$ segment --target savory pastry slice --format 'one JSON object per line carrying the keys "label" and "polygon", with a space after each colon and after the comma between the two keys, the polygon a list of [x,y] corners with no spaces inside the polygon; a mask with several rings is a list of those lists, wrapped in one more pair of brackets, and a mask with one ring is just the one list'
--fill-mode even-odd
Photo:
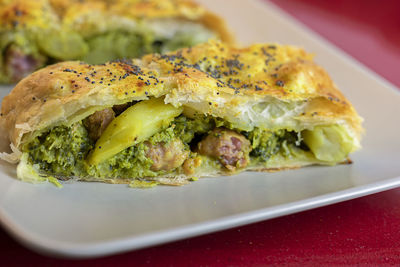
{"label": "savory pastry slice", "polygon": [[338,90],[326,72],[313,62],[312,55],[297,47],[272,44],[256,44],[246,48],[236,48],[213,40],[204,44],[170,53],[148,55],[140,59],[117,61],[99,65],[90,65],[78,62],[64,62],[39,70],[19,83],[2,102],[0,125],[12,150],[0,155],[5,161],[18,162],[17,173],[20,179],[30,181],[53,179],[72,179],[118,183],[133,183],[138,186],[139,181],[153,181],[157,183],[179,185],[195,177],[224,175],[237,173],[246,170],[273,171],[315,164],[330,165],[350,162],[348,154],[360,148],[361,120],[351,104]]}
{"label": "savory pastry slice", "polygon": [[210,38],[217,38],[229,43],[233,40],[222,19],[190,0],[37,0],[0,0],[0,83],[17,82],[30,73],[42,66],[66,60],[81,60],[90,64],[99,64],[107,61],[124,58],[133,58],[149,53],[171,51],[179,48],[192,46],[206,41]]}

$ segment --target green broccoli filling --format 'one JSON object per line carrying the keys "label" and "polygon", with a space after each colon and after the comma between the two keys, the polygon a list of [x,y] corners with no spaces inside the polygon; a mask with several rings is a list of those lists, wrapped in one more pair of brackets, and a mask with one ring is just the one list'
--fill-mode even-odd
{"label": "green broccoli filling", "polygon": [[309,149],[305,143],[301,139],[301,135],[294,131],[283,130],[271,131],[264,131],[256,127],[253,131],[249,132],[242,132],[250,141],[252,145],[252,150],[250,154],[253,158],[257,158],[257,160],[262,162],[266,162],[273,156],[279,153],[286,156],[291,156],[294,149],[300,149],[305,151],[309,151]]}
{"label": "green broccoli filling", "polygon": [[52,129],[33,139],[29,144],[24,147],[24,151],[29,151],[29,160],[43,171],[46,173],[56,174],[60,176],[81,175],[85,171],[87,167],[84,160],[94,144],[90,139],[84,126],[80,123],[76,123],[70,127],[64,126],[59,126]]}
{"label": "green broccoli filling", "polygon": [[[147,147],[144,142],[142,142],[134,146],[129,147],[107,160],[95,166],[87,166],[86,172],[82,173],[83,176],[88,175],[95,177],[139,177],[153,177],[167,172],[163,171],[152,171],[150,168],[154,162],[146,156]],[[175,134],[172,127],[170,127],[158,133],[157,133],[147,140],[148,143],[155,144],[161,142],[167,143],[175,138]]]}
{"label": "green broccoli filling", "polygon": [[[58,126],[46,132],[35,138],[22,149],[29,154],[28,161],[42,172],[60,177],[75,176],[83,177],[87,176],[96,177],[153,177],[167,172],[162,170],[156,171],[150,170],[153,162],[146,154],[148,146],[143,142],[126,149],[107,160],[95,166],[90,166],[85,160],[87,156],[94,147],[94,142],[88,136],[88,132],[81,121],[71,126]],[[217,127],[223,127],[235,130],[241,133],[251,142],[252,148],[250,155],[253,162],[267,162],[271,157],[278,154],[285,157],[291,157],[294,150],[308,150],[307,146],[301,141],[298,134],[292,131],[282,130],[271,132],[256,128],[252,131],[247,132],[236,129],[229,123],[221,119],[208,116],[200,116],[193,119],[180,115],[171,123],[169,127],[157,133],[145,142],[155,144],[162,142],[167,143],[172,140],[178,138],[184,143],[186,148],[194,150],[198,141],[213,129]]]}
{"label": "green broccoli filling", "polygon": [[[107,160],[98,165],[94,166],[88,165],[85,159],[93,148],[95,144],[88,136],[88,132],[81,121],[69,127],[65,126],[58,126],[33,139],[23,150],[28,152],[30,163],[37,167],[42,172],[62,177],[75,176],[83,177],[87,176],[100,177],[151,177],[162,173],[162,171],[156,172],[149,170],[153,162],[146,155],[147,146],[143,142],[124,150]],[[163,142],[167,142],[173,139],[174,135],[173,128],[170,127],[154,135],[147,141],[151,143]]]}

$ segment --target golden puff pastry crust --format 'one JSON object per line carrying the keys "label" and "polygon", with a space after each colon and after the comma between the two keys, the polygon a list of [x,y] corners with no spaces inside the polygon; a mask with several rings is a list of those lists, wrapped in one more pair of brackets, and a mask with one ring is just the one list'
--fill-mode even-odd
{"label": "golden puff pastry crust", "polygon": [[[300,48],[275,44],[257,44],[244,48],[236,48],[217,41],[211,41],[197,46],[162,55],[156,54],[145,56],[141,59],[112,62],[100,65],[90,65],[79,62],[65,62],[46,67],[21,81],[2,102],[0,123],[7,131],[9,141],[16,147],[29,140],[38,131],[61,124],[68,124],[106,107],[149,98],[165,96],[165,102],[178,106],[188,107],[200,113],[223,118],[244,128],[271,128],[275,127],[299,130],[318,125],[340,122],[350,128],[355,138],[359,140],[362,132],[361,119],[351,104],[337,88],[324,69],[312,62],[313,56]],[[277,109],[275,118],[266,113],[260,116],[260,109],[269,104]]]}
{"label": "golden puff pastry crust", "polygon": [[[325,70],[313,62],[313,55],[298,47],[275,44],[256,44],[243,48],[236,47],[217,41],[210,42],[168,53],[147,55],[139,59],[116,61],[98,65],[90,65],[80,62],[65,62],[49,66],[34,73],[21,81],[3,101],[1,109],[0,126],[3,130],[3,137],[11,149],[1,155],[2,159],[12,162],[17,162],[21,159],[23,146],[44,132],[61,125],[68,126],[80,121],[96,112],[122,104],[157,98],[178,108],[183,107],[185,117],[200,115],[219,119],[232,125],[232,129],[240,129],[235,133],[219,128],[209,135],[209,143],[189,153],[203,153],[207,156],[210,142],[222,145],[212,136],[230,136],[239,140],[242,146],[246,145],[247,153],[251,148],[242,133],[251,133],[245,137],[251,139],[252,131],[289,131],[297,133],[298,145],[305,139],[315,137],[306,133],[315,130],[324,132],[323,127],[335,125],[346,132],[343,136],[333,134],[334,138],[343,138],[345,148],[337,158],[312,156],[308,149],[304,152],[287,157],[278,154],[266,162],[260,162],[255,158],[243,163],[243,168],[228,166],[232,171],[226,168],[200,167],[191,172],[190,167],[200,163],[195,158],[185,161],[188,171],[182,173],[181,169],[147,178],[162,184],[179,185],[187,183],[191,177],[216,176],[221,174],[228,175],[242,170],[275,171],[294,168],[314,164],[336,164],[342,162],[350,162],[346,154],[360,148],[360,141],[363,130],[361,124],[362,120],[352,105],[337,88]],[[93,176],[83,176],[76,179],[90,181],[99,181],[113,183],[131,183],[132,180],[121,177],[100,178]],[[328,128],[327,135],[332,135]]]}

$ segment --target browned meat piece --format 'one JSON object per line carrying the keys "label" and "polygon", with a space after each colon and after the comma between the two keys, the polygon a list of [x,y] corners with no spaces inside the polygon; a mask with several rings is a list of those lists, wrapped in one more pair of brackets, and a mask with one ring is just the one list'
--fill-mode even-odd
{"label": "browned meat piece", "polygon": [[167,143],[161,142],[154,145],[148,142],[144,143],[150,148],[146,151],[146,156],[154,161],[152,167],[151,165],[151,170],[158,171],[162,170],[167,171],[172,170],[182,165],[185,160],[189,155],[189,151],[185,150],[183,142],[179,139],[175,139]]}
{"label": "browned meat piece", "polygon": [[113,110],[117,116],[127,109],[127,108],[131,106],[131,104],[130,103],[127,103],[119,105],[114,105],[112,109],[113,109]]}
{"label": "browned meat piece", "polygon": [[100,111],[98,111],[91,115],[83,121],[84,125],[86,128],[88,132],[90,138],[95,141],[99,138],[109,124],[114,118],[115,117],[114,112],[111,108],[107,108]]}
{"label": "browned meat piece", "polygon": [[198,150],[200,154],[213,157],[218,159],[228,170],[233,171],[237,168],[242,168],[248,165],[249,157],[249,153],[251,150],[251,146],[249,141],[242,135],[234,131],[222,128],[216,128],[198,144]]}
{"label": "browned meat piece", "polygon": [[37,69],[43,64],[43,60],[33,57],[35,56],[25,54],[18,48],[14,46],[10,46],[7,50],[5,54],[5,65],[7,70],[7,74],[12,81],[16,82],[20,80],[28,75]]}
{"label": "browned meat piece", "polygon": [[115,113],[117,116],[127,109],[130,105],[127,103],[119,105],[114,105],[112,108]]}

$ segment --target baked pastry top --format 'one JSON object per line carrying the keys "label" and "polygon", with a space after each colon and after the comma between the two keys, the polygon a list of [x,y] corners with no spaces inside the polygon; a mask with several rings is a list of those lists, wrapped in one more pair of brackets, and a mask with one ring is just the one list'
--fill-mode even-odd
{"label": "baked pastry top", "polygon": [[[158,133],[171,128],[177,138],[182,140],[192,158],[199,154],[208,165],[207,169],[199,167],[199,171],[185,172],[179,165],[161,174],[184,179],[196,176],[232,173],[243,170],[272,170],[298,167],[311,164],[334,164],[348,161],[348,154],[359,148],[362,131],[361,119],[351,104],[337,88],[325,70],[313,62],[313,56],[298,47],[275,44],[255,44],[242,49],[216,41],[210,42],[168,53],[147,55],[140,59],[116,61],[98,65],[90,65],[80,62],[64,62],[47,67],[22,80],[2,102],[0,124],[13,148],[13,154],[3,154],[3,158],[18,161],[28,150],[30,144],[53,129],[61,126],[70,127],[105,109],[114,109],[116,124],[136,124],[123,119],[116,108],[128,104],[123,109],[128,119],[135,111],[128,111],[141,103],[158,100],[177,112],[167,124],[159,127]],[[231,165],[220,152],[210,151],[209,143],[216,146],[226,139],[214,140],[215,136],[240,140],[240,155]],[[102,160],[89,160],[100,154],[98,144],[104,144],[113,138],[112,130],[106,130],[108,137],[98,139],[86,156],[90,165],[100,164]],[[195,124],[201,125],[199,133],[193,125],[193,137],[187,141],[183,136],[190,131],[185,128]],[[97,171],[91,176],[78,177],[87,180],[104,180]],[[111,180],[116,181],[121,178],[131,179],[136,177],[121,177],[116,174]],[[161,173],[156,173],[152,177],[160,177]],[[179,127],[183,127],[182,131],[175,133]],[[137,122],[142,119],[132,116]],[[240,163],[239,158],[247,160]],[[160,105],[155,103],[155,110]],[[163,143],[170,143],[161,138]]]}

